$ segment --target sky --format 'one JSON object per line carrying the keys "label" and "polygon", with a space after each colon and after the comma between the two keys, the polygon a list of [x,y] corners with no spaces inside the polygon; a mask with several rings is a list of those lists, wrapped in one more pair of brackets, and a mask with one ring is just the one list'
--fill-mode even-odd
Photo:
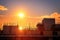
{"label": "sky", "polygon": [[[9,21],[14,23],[18,21],[15,20],[18,20],[20,22],[19,20],[21,20],[15,16],[20,12],[25,12],[23,13],[27,15],[26,16],[34,17],[38,17],[46,15],[50,15],[55,12],[59,12],[57,13],[60,14],[60,0],[0,0],[0,20],[3,24],[3,22],[7,22],[9,19]],[[33,19],[33,21],[36,22],[34,20],[36,20],[36,21],[40,19]],[[26,20],[26,19],[25,18],[25,20]],[[24,22],[24,21],[23,20],[23,22]],[[33,23],[32,22],[32,24],[33,24]]]}
{"label": "sky", "polygon": [[7,13],[4,12],[0,13],[0,14],[11,14],[15,12],[16,11],[17,13],[18,10],[22,10],[26,12],[29,16],[37,16],[44,15],[48,15],[55,11],[60,12],[60,0],[0,0],[0,5],[1,5],[5,6],[8,10],[7,9]]}

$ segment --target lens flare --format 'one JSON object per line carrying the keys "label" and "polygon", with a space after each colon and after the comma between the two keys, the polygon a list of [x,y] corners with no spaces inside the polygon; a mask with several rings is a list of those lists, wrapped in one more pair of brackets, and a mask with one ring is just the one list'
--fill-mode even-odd
{"label": "lens flare", "polygon": [[21,18],[24,18],[24,13],[20,13],[17,15]]}
{"label": "lens flare", "polygon": [[23,30],[23,27],[21,26],[20,25],[19,30]]}

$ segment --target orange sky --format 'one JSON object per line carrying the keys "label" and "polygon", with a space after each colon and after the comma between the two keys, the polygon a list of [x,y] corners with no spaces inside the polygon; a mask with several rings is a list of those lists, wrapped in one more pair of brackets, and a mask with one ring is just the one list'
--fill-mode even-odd
{"label": "orange sky", "polygon": [[[0,26],[3,24],[17,24],[23,26],[29,26],[29,24],[32,28],[32,26],[35,27],[38,22],[42,22],[43,18],[55,18],[56,19],[56,23],[60,23],[60,19],[59,16],[60,18],[60,13],[55,12],[50,14],[50,15],[36,16],[38,17],[34,16],[36,17],[33,17],[26,13],[28,12],[26,10],[22,10],[25,8],[21,9],[20,8],[19,12],[17,8],[14,12],[13,10],[13,14],[1,15],[0,16]],[[18,16],[18,14],[21,12],[23,12],[25,16],[23,19]],[[0,5],[0,10],[4,11],[9,10],[5,7]]]}
{"label": "orange sky", "polygon": [[17,24],[23,26],[29,26],[29,24],[32,28],[33,25],[35,27],[38,22],[42,22],[42,19],[45,18],[55,18],[56,19],[56,23],[60,23],[60,17],[59,19],[60,15],[60,14],[59,14],[56,12],[55,12],[50,15],[46,15],[38,17],[28,17],[28,16],[22,19],[19,17],[15,15],[13,17],[12,15],[8,16],[7,15],[5,16],[0,16],[1,17],[0,20],[0,27],[1,25],[2,24]]}

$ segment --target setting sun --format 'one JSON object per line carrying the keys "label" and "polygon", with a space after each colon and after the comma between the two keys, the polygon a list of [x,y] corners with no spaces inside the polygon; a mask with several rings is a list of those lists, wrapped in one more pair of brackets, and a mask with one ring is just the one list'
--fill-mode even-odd
{"label": "setting sun", "polygon": [[25,14],[24,16],[24,13],[20,13],[17,15],[21,18],[24,18]]}

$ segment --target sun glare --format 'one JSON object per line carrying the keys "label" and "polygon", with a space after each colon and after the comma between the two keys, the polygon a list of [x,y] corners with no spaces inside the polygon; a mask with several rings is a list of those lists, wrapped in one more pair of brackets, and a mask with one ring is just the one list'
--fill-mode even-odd
{"label": "sun glare", "polygon": [[21,26],[20,25],[19,30],[23,30],[23,27]]}
{"label": "sun glare", "polygon": [[24,13],[20,13],[17,15],[21,18],[24,18]]}

